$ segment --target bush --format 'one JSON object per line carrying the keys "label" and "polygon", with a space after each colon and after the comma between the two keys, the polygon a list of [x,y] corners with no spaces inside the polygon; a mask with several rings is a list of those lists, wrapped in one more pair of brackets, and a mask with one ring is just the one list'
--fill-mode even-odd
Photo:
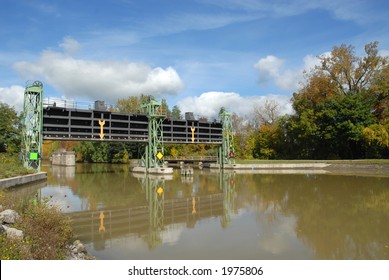
{"label": "bush", "polygon": [[0,153],[0,179],[18,176],[22,175],[31,174],[36,172],[36,170],[24,168],[21,162],[15,154],[4,153]]}
{"label": "bush", "polygon": [[19,241],[15,240],[8,240],[3,233],[0,237],[0,259],[32,259],[45,260],[66,259],[68,250],[67,246],[71,241],[73,234],[69,219],[63,215],[58,209],[49,206],[44,202],[39,202],[36,198],[23,202],[16,203],[4,191],[0,197],[0,204],[2,204],[4,209],[12,206],[19,213],[20,218],[14,226],[24,232],[24,239]]}

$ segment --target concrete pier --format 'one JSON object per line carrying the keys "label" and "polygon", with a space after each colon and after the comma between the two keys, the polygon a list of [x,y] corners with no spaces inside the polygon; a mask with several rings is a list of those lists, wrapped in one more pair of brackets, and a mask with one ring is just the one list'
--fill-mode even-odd
{"label": "concrete pier", "polygon": [[72,151],[59,151],[52,154],[52,158],[51,159],[52,165],[67,166],[75,166],[75,153]]}
{"label": "concrete pier", "polygon": [[193,167],[188,166],[184,166],[182,167],[181,168],[181,175],[184,176],[193,176]]}
{"label": "concrete pier", "polygon": [[157,168],[150,168],[146,169],[145,167],[135,167],[131,170],[134,172],[140,173],[157,174],[173,174],[173,168],[169,167]]}

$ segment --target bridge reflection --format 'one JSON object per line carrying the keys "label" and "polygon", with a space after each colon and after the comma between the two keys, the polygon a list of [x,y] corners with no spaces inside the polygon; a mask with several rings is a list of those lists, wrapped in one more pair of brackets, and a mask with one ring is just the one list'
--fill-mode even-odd
{"label": "bridge reflection", "polygon": [[173,179],[173,175],[167,175],[163,176],[140,174],[133,174],[141,183],[142,189],[147,201],[147,205],[121,209],[111,209],[75,212],[66,214],[71,218],[76,237],[86,244],[93,243],[94,250],[102,250],[106,247],[107,241],[113,240],[119,238],[128,238],[132,236],[141,237],[147,244],[150,250],[155,248],[163,243],[162,235],[166,234],[170,230],[175,227],[179,227],[194,228],[198,221],[215,217],[219,218],[222,227],[227,227],[231,221],[231,215],[234,208],[235,188],[234,174],[225,174],[221,172],[219,178],[219,188],[220,192],[207,195],[196,195],[194,191],[190,197],[186,197],[170,199],[165,199],[165,182]]}

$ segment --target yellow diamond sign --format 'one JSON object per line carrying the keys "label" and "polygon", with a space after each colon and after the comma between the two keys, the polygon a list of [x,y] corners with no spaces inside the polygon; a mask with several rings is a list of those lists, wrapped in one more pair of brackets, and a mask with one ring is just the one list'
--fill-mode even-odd
{"label": "yellow diamond sign", "polygon": [[161,187],[160,186],[157,190],[158,195],[161,195],[163,192],[163,188]]}
{"label": "yellow diamond sign", "polygon": [[158,152],[156,156],[160,161],[163,157],[163,154],[160,152]]}

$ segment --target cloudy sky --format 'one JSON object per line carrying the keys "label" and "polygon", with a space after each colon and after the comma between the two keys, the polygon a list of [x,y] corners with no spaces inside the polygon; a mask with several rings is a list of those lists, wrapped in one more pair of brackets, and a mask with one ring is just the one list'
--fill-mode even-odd
{"label": "cloudy sky", "polygon": [[289,100],[293,92],[297,90],[302,79],[302,72],[309,69],[317,63],[316,56],[323,54],[342,43],[355,46],[357,54],[362,55],[365,43],[379,41],[380,54],[389,55],[389,2],[385,0],[167,0],[97,0],[91,1],[69,0],[0,0],[0,100],[20,110],[23,102],[23,92],[27,81],[39,80],[44,83],[44,98],[62,98],[79,102],[91,102],[104,99],[108,104],[115,104],[118,98],[125,98],[132,95],[151,94],[159,100],[165,98],[170,106],[179,105],[182,111],[191,111],[200,116],[214,117],[222,106],[242,115],[249,114],[255,104],[261,105],[267,99],[274,99],[281,104],[283,113],[291,112]]}

